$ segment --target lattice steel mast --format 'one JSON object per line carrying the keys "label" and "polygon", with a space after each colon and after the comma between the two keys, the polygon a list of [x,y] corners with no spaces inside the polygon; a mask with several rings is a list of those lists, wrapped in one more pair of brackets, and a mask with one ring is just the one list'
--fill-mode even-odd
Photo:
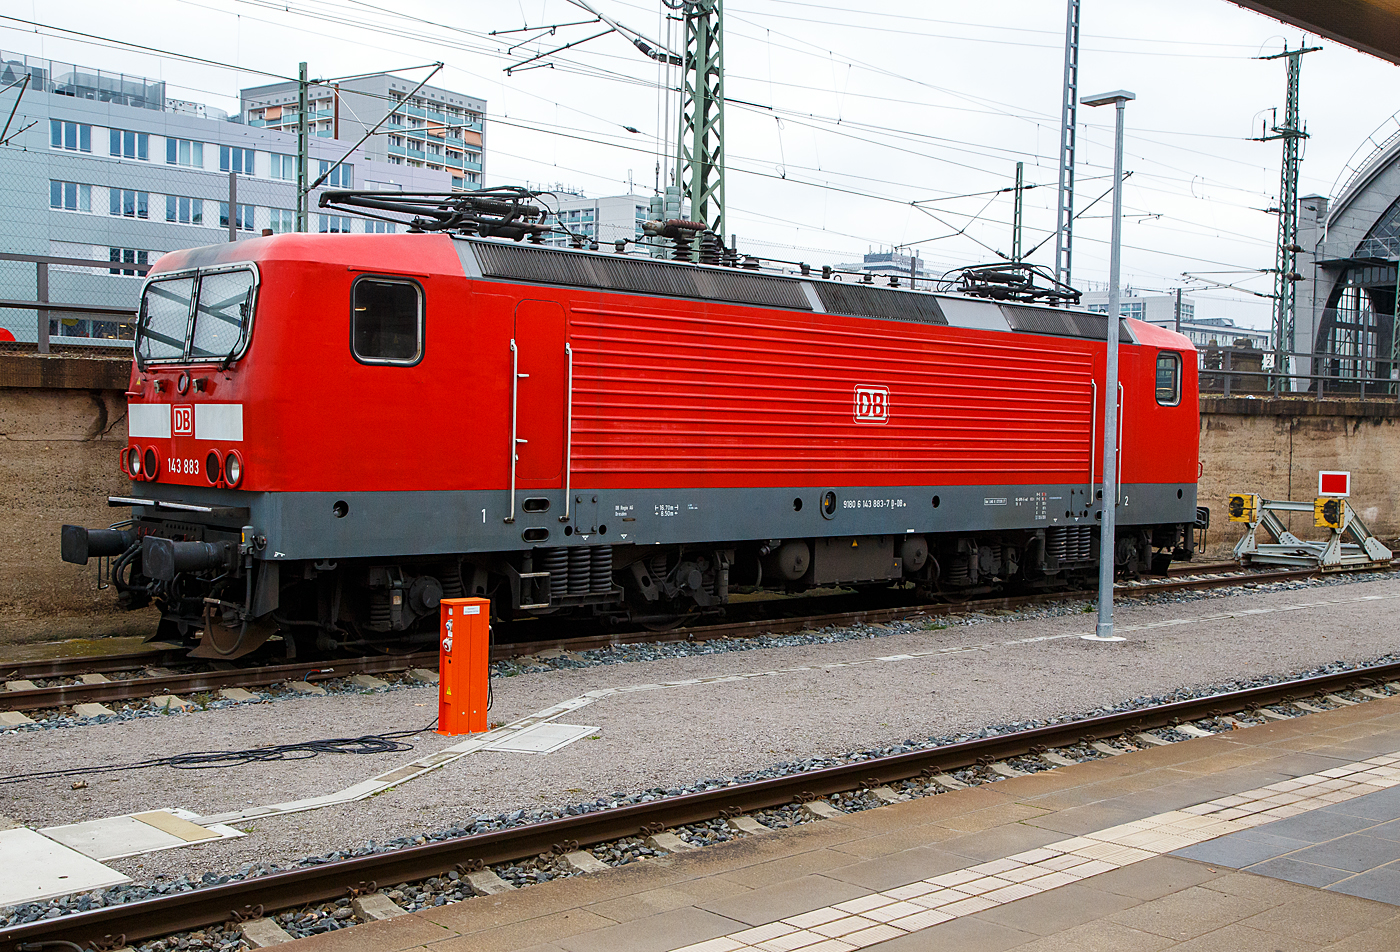
{"label": "lattice steel mast", "polygon": [[1055,279],[1063,285],[1070,285],[1073,218],[1075,144],[1078,97],[1078,69],[1080,26],[1080,0],[1067,0],[1067,17],[1062,114],[1055,262]]}
{"label": "lattice steel mast", "polygon": [[1302,47],[1259,58],[1266,60],[1287,58],[1287,95],[1283,122],[1273,124],[1271,132],[1258,137],[1257,141],[1283,140],[1283,150],[1278,207],[1279,222],[1276,254],[1273,327],[1274,373],[1272,389],[1280,393],[1285,389],[1284,376],[1289,371],[1295,344],[1295,285],[1302,278],[1296,271],[1296,253],[1302,250],[1297,244],[1297,195],[1299,164],[1299,142],[1308,136],[1300,120],[1299,105],[1301,56],[1321,47]]}
{"label": "lattice steel mast", "polygon": [[725,190],[723,39],[722,0],[669,0],[667,5],[682,12],[685,32],[685,45],[681,81],[681,105],[677,148],[676,183],[680,188],[682,200],[690,203],[689,219],[700,222],[722,239],[725,234],[724,196]]}

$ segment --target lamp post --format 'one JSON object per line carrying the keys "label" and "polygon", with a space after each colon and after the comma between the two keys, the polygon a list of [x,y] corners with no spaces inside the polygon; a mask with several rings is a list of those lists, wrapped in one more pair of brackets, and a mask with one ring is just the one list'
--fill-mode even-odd
{"label": "lamp post", "polygon": [[1117,435],[1118,423],[1118,367],[1120,304],[1120,285],[1124,118],[1126,102],[1135,99],[1135,95],[1125,90],[1118,90],[1100,95],[1083,98],[1081,103],[1093,107],[1111,104],[1116,106],[1114,169],[1107,334],[1107,349],[1104,397],[1103,474],[1101,496],[1101,535],[1097,625],[1095,634],[1084,636],[1086,640],[1105,641],[1121,641],[1126,639],[1114,635],[1112,614],[1114,571],[1116,560],[1116,509],[1119,484]]}

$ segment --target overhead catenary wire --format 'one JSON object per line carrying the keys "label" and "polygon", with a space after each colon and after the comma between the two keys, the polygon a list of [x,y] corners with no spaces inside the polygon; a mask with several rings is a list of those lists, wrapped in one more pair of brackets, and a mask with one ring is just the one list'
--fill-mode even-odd
{"label": "overhead catenary wire", "polygon": [[[262,2],[252,2],[247,5],[281,13],[291,12],[295,16],[312,16],[325,22],[335,22],[351,30],[362,31],[372,29],[378,31],[380,27],[372,25],[360,14],[393,15],[393,11],[368,3],[358,2],[317,4],[314,11],[311,4],[294,4],[275,3],[265,0]],[[844,181],[859,181],[877,185],[887,185],[897,189],[901,183],[890,181],[879,181],[870,176],[858,176],[828,168],[816,170],[825,181],[812,181],[810,177],[794,177],[791,172],[804,169],[800,164],[788,166],[788,181],[794,181],[805,187],[825,190],[829,194],[845,194],[858,199],[872,198],[882,201],[893,201],[907,205],[908,197],[871,194],[868,188],[844,188],[834,183]],[[942,95],[959,96],[964,106],[954,105],[945,101],[933,107],[954,109],[971,108],[1014,119],[1043,124],[1048,117],[1031,110],[1009,104],[999,104],[987,97],[968,96],[927,82],[917,81],[917,86],[938,91]],[[594,51],[581,56],[576,63],[561,63],[560,68],[566,70],[579,70],[581,75],[592,75],[614,81],[622,81],[655,87],[662,85],[659,81],[639,79],[596,64],[622,62],[624,58]],[[500,56],[500,46],[488,43],[481,33],[448,24],[448,30],[463,41],[458,48]],[[1186,183],[1188,179],[1158,173],[1154,170],[1139,170],[1139,176],[1144,180],[1136,187],[1147,188],[1147,179],[1161,183],[1158,193],[1188,200],[1183,190],[1178,194],[1172,187],[1175,182]],[[980,146],[976,143],[959,143],[950,139],[949,147],[966,150],[968,155],[1009,156],[1016,154],[1014,150],[1006,150],[996,146]],[[871,122],[868,134],[851,136],[851,140],[866,143],[879,148],[889,148],[891,144],[881,141],[882,136],[899,134],[899,130],[889,130]],[[735,162],[741,174],[770,179],[774,179],[761,168],[743,168],[761,164],[764,160],[757,157],[736,157]],[[790,49],[806,55],[818,55],[824,60],[831,57],[830,51],[818,49],[812,44],[790,37],[792,44],[782,44],[783,48]],[[839,57],[841,64],[853,69],[866,70],[880,76],[891,76],[889,70],[882,69],[878,64],[863,63],[846,57]],[[557,136],[558,132],[548,130],[545,124],[533,124],[516,116],[516,129]],[[579,135],[575,140],[615,148],[626,147],[620,143],[610,142],[598,136]],[[1212,190],[1229,189],[1242,195],[1259,194],[1253,190],[1240,188],[1228,182],[1212,182]],[[1194,200],[1240,208],[1246,205],[1216,196],[1206,199],[1196,196],[1189,196]],[[1195,216],[1177,214],[1167,216],[1189,228],[1196,228],[1199,223]],[[912,156],[931,161],[957,162],[944,156],[930,156],[915,149],[903,148]],[[825,117],[808,116],[805,121],[811,123],[815,131],[825,134],[826,130],[819,128]],[[414,40],[428,39],[427,33],[406,31],[398,35]],[[600,118],[594,113],[561,103],[561,107],[577,114]],[[906,103],[912,106],[927,105],[916,99],[899,99],[895,97],[878,97]],[[611,181],[612,176],[600,176],[594,169],[578,169],[582,174]],[[844,124],[847,136],[860,125],[848,119]],[[665,134],[653,137],[653,143],[660,139],[662,144],[669,133],[669,122],[662,121],[667,128]],[[205,65],[220,65],[231,70],[241,68],[204,59]],[[454,64],[451,70],[475,76],[473,72]],[[534,93],[521,89],[516,94],[539,99]],[[919,146],[936,149],[942,147],[920,140]],[[766,23],[761,25],[765,36],[774,33]],[[846,94],[853,96],[868,95],[858,91],[846,90]],[[650,154],[657,155],[659,150],[648,142]],[[798,225],[816,230],[827,230],[814,225]],[[163,52],[146,46],[147,50],[161,56]],[[730,77],[742,79],[741,75],[731,70]],[[502,121],[493,115],[487,114],[493,123]],[[440,31],[444,24],[432,23],[433,27]],[[193,3],[190,5],[213,9],[203,4]],[[1158,130],[1153,130],[1154,134],[1172,134]],[[948,211],[956,217],[966,213]],[[286,19],[279,17],[275,22],[284,23]],[[383,43],[376,43],[379,50],[384,48]],[[799,44],[805,44],[807,50],[800,49]],[[780,110],[786,119],[787,110]],[[1156,248],[1151,248],[1152,252],[1161,252]],[[998,224],[988,219],[987,224]],[[908,130],[902,130],[903,134],[908,135]],[[892,77],[901,80],[906,77]],[[808,173],[814,170],[805,168]]]}

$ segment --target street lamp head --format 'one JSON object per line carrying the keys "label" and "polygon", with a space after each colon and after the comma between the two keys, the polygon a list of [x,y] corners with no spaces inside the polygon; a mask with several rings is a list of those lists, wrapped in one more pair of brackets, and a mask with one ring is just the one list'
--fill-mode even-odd
{"label": "street lamp head", "polygon": [[1092,106],[1097,106],[1120,103],[1133,100],[1136,98],[1134,93],[1124,90],[1117,90],[1091,97],[1085,97],[1080,100],[1083,105]]}

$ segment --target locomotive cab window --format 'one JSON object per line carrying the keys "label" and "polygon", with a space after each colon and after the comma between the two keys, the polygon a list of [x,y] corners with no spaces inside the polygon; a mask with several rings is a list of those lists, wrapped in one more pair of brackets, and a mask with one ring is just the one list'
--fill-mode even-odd
{"label": "locomotive cab window", "polygon": [[352,296],[351,343],[354,356],[360,362],[407,365],[415,364],[421,359],[423,348],[423,295],[419,285],[412,281],[383,278],[361,278],[353,285]]}
{"label": "locomotive cab window", "polygon": [[258,281],[257,269],[251,263],[200,269],[152,277],[144,287],[136,335],[136,357],[139,364],[169,362],[232,362],[245,350],[248,343]]}
{"label": "locomotive cab window", "polygon": [[1181,356],[1173,352],[1159,352],[1156,364],[1156,400],[1158,404],[1166,406],[1175,406],[1179,404],[1181,395]]}

